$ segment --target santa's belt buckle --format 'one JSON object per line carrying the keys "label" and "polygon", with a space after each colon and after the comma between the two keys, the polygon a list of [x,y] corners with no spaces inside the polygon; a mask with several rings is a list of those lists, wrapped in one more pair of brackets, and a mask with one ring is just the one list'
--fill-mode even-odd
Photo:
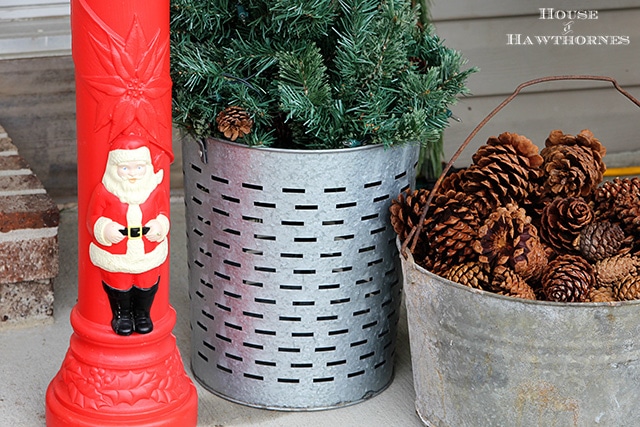
{"label": "santa's belt buckle", "polygon": [[143,235],[147,233],[149,228],[147,227],[128,227],[123,229],[119,230],[122,234],[126,236],[130,239],[138,239],[142,238]]}
{"label": "santa's belt buckle", "polygon": [[142,227],[128,227],[128,238],[131,239],[138,239],[142,238]]}

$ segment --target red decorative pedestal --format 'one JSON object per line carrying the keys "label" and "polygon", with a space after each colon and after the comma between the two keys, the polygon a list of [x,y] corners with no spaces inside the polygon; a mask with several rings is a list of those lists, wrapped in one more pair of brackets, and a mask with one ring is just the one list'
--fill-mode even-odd
{"label": "red decorative pedestal", "polygon": [[175,322],[175,312],[170,309],[163,318],[154,321],[155,327],[153,333],[128,337],[120,337],[114,334],[110,327],[96,324],[81,317],[76,306],[71,315],[71,322],[75,331],[71,338],[69,350],[59,372],[49,386],[47,393],[46,421],[48,427],[77,426],[87,427],[108,426],[128,427],[139,426],[163,426],[180,427],[197,426],[197,396],[195,388],[186,374],[171,330]]}
{"label": "red decorative pedestal", "polygon": [[[197,425],[197,392],[185,370],[172,331],[177,314],[169,304],[169,282],[168,235],[170,223],[168,210],[169,166],[173,159],[171,139],[171,82],[169,76],[169,0],[149,2],[142,0],[72,0],[73,54],[76,72],[78,161],[78,215],[79,275],[78,302],[70,315],[73,329],[68,352],[57,375],[50,384],[46,396],[46,419],[48,427],[67,426],[171,426],[188,427]],[[138,190],[125,187],[124,195],[112,190],[111,181],[130,172],[132,163],[149,172],[145,179],[153,181],[150,196],[138,197]],[[136,305],[136,296],[150,289],[146,311]],[[135,150],[123,149],[122,140],[136,142]],[[112,297],[128,294],[127,307]],[[112,223],[123,236],[118,238],[108,231]],[[137,327],[127,329],[121,322],[122,317]],[[134,189],[137,178],[126,178]]]}

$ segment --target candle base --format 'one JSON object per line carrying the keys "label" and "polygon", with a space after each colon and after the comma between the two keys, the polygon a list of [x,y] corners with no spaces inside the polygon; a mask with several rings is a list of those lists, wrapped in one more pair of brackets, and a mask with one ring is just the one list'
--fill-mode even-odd
{"label": "candle base", "polygon": [[171,330],[175,322],[175,311],[170,308],[165,316],[157,321],[153,332],[144,335],[136,334],[126,337],[115,335],[108,325],[98,325],[80,316],[75,307],[71,315],[71,322],[74,329],[69,348],[59,372],[49,385],[46,396],[46,422],[48,427],[153,426],[197,426],[197,391],[184,369],[181,357]]}

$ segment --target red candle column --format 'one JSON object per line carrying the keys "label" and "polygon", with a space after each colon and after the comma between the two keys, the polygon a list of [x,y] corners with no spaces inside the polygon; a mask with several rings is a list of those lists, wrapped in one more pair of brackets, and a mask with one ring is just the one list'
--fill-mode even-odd
{"label": "red candle column", "polygon": [[197,422],[197,396],[195,388],[185,371],[172,331],[177,314],[169,304],[169,166],[173,159],[171,140],[171,82],[169,76],[169,0],[149,2],[144,0],[72,0],[71,22],[76,83],[78,170],[78,301],[71,314],[72,334],[68,350],[59,372],[49,385],[46,396],[47,426],[195,426]]}

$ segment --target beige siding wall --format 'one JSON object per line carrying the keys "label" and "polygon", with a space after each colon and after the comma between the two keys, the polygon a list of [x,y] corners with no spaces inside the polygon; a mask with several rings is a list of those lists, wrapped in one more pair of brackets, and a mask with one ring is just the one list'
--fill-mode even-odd
{"label": "beige siding wall", "polygon": [[[480,72],[470,78],[468,85],[473,94],[453,108],[453,112],[463,123],[453,122],[445,134],[446,154],[448,159],[476,125],[521,83],[541,76],[576,74],[606,75],[615,79],[636,98],[640,97],[640,0],[621,0],[615,1],[589,0],[554,2],[531,2],[504,0],[433,0],[432,17],[438,33],[445,41],[446,45],[460,50],[472,65],[480,68]],[[613,155],[609,156],[608,167],[620,166],[618,162],[626,157],[614,154],[640,151],[640,140],[637,135],[637,123],[640,119],[640,109],[616,92],[611,84],[596,82],[554,82],[529,87],[485,126],[458,161],[457,166],[468,164],[472,153],[490,136],[506,131],[525,134],[541,148],[548,133],[555,128],[570,133],[576,133],[585,128],[591,129]],[[570,27],[565,28],[571,19],[540,19],[539,7],[569,10],[597,10],[597,19],[585,20],[574,19]],[[559,36],[565,34],[574,36],[574,41],[583,45],[539,45],[535,36]],[[623,45],[586,45],[587,36],[622,36],[630,41]],[[524,43],[528,35],[534,45],[516,44],[517,39]]]}
{"label": "beige siding wall", "polygon": [[0,0],[0,20],[18,20],[40,18],[59,16],[69,16],[70,10],[70,0]]}
{"label": "beige siding wall", "polygon": [[19,58],[27,58],[51,56],[69,55],[71,47],[71,34],[69,25],[70,7],[70,0],[0,0],[0,60]]}

